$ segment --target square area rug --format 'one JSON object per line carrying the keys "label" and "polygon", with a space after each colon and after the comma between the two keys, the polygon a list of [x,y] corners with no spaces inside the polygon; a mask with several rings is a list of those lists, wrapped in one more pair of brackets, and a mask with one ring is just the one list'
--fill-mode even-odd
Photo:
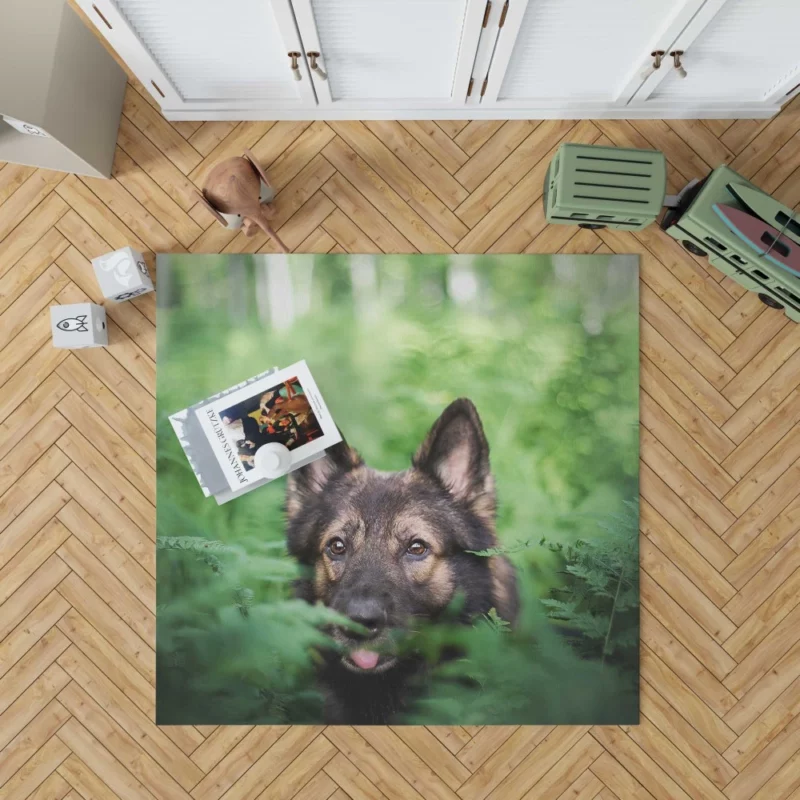
{"label": "square area rug", "polygon": [[[158,359],[157,722],[165,725],[268,724],[584,725],[638,724],[639,638],[638,531],[638,258],[613,255],[171,255],[158,257]],[[304,361],[343,440],[302,468],[221,504],[203,492],[168,417],[253,376]],[[285,381],[284,399],[301,409],[303,387],[295,378]],[[248,460],[244,433],[238,457]]]}

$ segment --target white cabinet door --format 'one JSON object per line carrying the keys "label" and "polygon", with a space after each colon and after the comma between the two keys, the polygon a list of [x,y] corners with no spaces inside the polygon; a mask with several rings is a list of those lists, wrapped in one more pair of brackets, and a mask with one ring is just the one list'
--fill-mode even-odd
{"label": "white cabinet door", "polygon": [[305,62],[299,58],[298,71],[292,71],[290,52],[300,53],[301,45],[288,0],[193,0],[189,3],[184,0],[76,0],[82,8],[164,109],[184,111],[200,108],[213,114],[216,110],[315,107],[316,101]]}
{"label": "white cabinet door", "polygon": [[486,5],[486,0],[291,0],[307,63],[314,57],[319,70],[312,77],[320,108],[397,109],[445,108],[464,104]]}
{"label": "white cabinet door", "polygon": [[686,73],[684,78],[671,66],[671,62],[636,93],[634,104],[684,107],[689,113],[694,105],[706,108],[711,104],[781,104],[800,90],[800,0],[709,0],[696,19],[670,46],[670,50],[683,50],[681,61]]}
{"label": "white cabinet door", "polygon": [[504,108],[559,109],[624,106],[642,83],[641,72],[652,60],[649,54],[664,40],[672,40],[691,18],[704,0],[634,0],[510,0],[506,23],[500,33],[488,75],[487,88],[480,104]]}

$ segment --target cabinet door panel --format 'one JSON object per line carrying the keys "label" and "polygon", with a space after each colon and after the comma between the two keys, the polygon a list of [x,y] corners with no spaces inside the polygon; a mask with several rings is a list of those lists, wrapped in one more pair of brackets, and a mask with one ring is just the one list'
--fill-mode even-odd
{"label": "cabinet door panel", "polygon": [[600,3],[581,0],[529,0],[522,18],[507,68],[502,76],[490,74],[490,82],[495,84],[491,97],[519,105],[568,101],[575,103],[608,103],[616,101],[628,81],[632,69],[642,69],[642,54],[650,52],[660,33],[685,6],[685,2],[666,3],[661,0],[604,0]]}
{"label": "cabinet door panel", "polygon": [[[300,82],[294,79],[287,52],[299,49],[299,40],[287,0],[237,0],[235,5],[214,0],[120,0],[77,0],[88,14],[97,21],[98,11],[103,15],[97,26],[158,101],[170,109],[230,107],[294,107],[316,103],[308,74]],[[147,78],[156,73],[160,79]],[[153,92],[152,81],[158,86]]]}
{"label": "cabinet door panel", "polygon": [[557,109],[596,104],[598,108],[616,105],[624,106],[642,84],[641,72],[652,62],[651,51],[664,48],[663,42],[672,40],[705,0],[676,0],[668,4],[657,0],[605,0],[598,2],[583,0],[510,0],[507,24],[501,32],[490,70],[487,90],[482,104],[489,105]]}
{"label": "cabinet door panel", "polygon": [[477,44],[485,0],[293,0],[292,4],[306,55],[310,52],[320,52],[319,64],[327,74],[327,81],[315,74],[313,80],[320,105],[333,104],[344,107],[439,107],[464,102],[469,75]]}
{"label": "cabinet door panel", "polygon": [[682,60],[688,76],[682,80],[674,69],[670,69],[659,84],[649,95],[649,102],[666,104],[699,101],[724,102],[778,102],[800,79],[800,0],[727,0],[694,40],[686,45]]}

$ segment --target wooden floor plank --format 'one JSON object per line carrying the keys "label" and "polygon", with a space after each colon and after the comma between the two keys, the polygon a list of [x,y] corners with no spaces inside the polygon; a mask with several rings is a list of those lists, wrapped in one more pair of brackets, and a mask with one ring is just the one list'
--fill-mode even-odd
{"label": "wooden floor plank", "polygon": [[621,765],[625,769],[658,800],[690,800],[690,796],[654,760],[620,729],[612,727],[604,728],[593,728],[592,734]]}
{"label": "wooden floor plank", "polygon": [[[677,712],[661,694],[646,680],[641,683],[642,715],[650,722],[679,750],[694,764],[698,767],[717,789],[722,789],[736,776],[737,771],[704,737],[691,723]],[[627,731],[638,742],[634,729],[630,727]],[[649,732],[651,727],[646,724],[641,726],[643,732]]]}
{"label": "wooden floor plank", "polygon": [[771,672],[760,680],[725,715],[725,721],[736,733],[741,733],[754,723],[786,689],[793,684],[797,677],[800,666],[800,644],[796,644],[783,658],[772,666]]}
{"label": "wooden floor plank", "polygon": [[155,598],[146,598],[147,606],[125,587],[124,583],[113,574],[76,538],[72,537],[65,542],[58,552],[60,559],[70,567],[111,609],[147,643],[155,642],[155,620],[150,608],[154,603]]}
{"label": "wooden floor plank", "polygon": [[591,768],[593,773],[607,788],[597,796],[599,800],[615,800],[615,798],[637,798],[637,800],[654,800],[653,795],[632,776],[617,760],[607,753],[603,753],[593,764]]}
{"label": "wooden floor plank", "polygon": [[166,800],[189,800],[190,796],[164,768],[153,758],[143,751],[138,742],[131,737],[128,732],[106,713],[99,703],[94,700],[77,682],[73,681],[59,695],[59,700],[75,719],[108,750],[110,754],[147,788],[151,791],[154,797]]}
{"label": "wooden floor plank", "polygon": [[[645,755],[650,757],[690,798],[700,797],[718,800],[725,800],[725,796],[720,789],[692,760],[682,753],[673,741],[654,726],[623,726],[623,730]],[[717,758],[724,763],[724,759]],[[729,774],[734,771],[729,769]]]}
{"label": "wooden floor plank", "polygon": [[0,218],[0,240],[5,239],[14,227],[42,202],[41,201],[64,179],[63,173],[42,169],[38,169],[12,194],[3,202],[3,214]]}
{"label": "wooden floor plank", "polygon": [[[677,676],[677,681],[668,678],[670,673],[666,673],[668,680],[654,680],[662,694],[669,700],[671,692],[678,691],[681,697],[688,698],[694,704],[694,695],[717,716],[722,716],[733,708],[737,703],[737,698],[685,647],[681,643],[671,636],[669,632],[646,608],[642,610],[642,641],[661,661],[666,668]],[[684,703],[680,700],[671,703],[680,713],[684,713]]]}
{"label": "wooden floor plank", "polygon": [[446,241],[421,218],[415,211],[404,203],[401,197],[344,142],[337,139],[327,146],[323,152],[328,161],[385,216],[393,221],[394,226],[420,251],[448,252],[450,248]]}
{"label": "wooden floor plank", "polygon": [[124,152],[185,211],[189,211],[198,201],[197,189],[185,174],[178,169],[173,162],[146,137],[139,130],[127,117],[123,115],[119,126],[117,145]]}
{"label": "wooden floor plank", "polygon": [[57,700],[52,700],[25,726],[9,744],[0,751],[0,788],[4,785],[32,756],[52,738],[62,725],[68,721],[70,714]]}
{"label": "wooden floor plank", "polygon": [[503,124],[497,132],[476,151],[471,156],[467,162],[456,172],[454,177],[467,189],[472,192],[497,169],[502,162],[523,142],[539,123],[534,121],[516,120],[509,120]]}
{"label": "wooden floor plank", "polygon": [[8,163],[0,167],[0,206],[36,171],[35,167],[24,165],[12,164]]}
{"label": "wooden floor plank", "polygon": [[4,788],[5,795],[9,798],[26,798],[38,788],[50,775],[70,754],[70,749],[57,737],[53,736],[40,748],[36,752],[8,782]]}
{"label": "wooden floor plank", "polygon": [[728,763],[740,772],[796,717],[800,700],[800,676],[754,721],[723,754]]}
{"label": "wooden floor plank", "polygon": [[681,626],[676,638],[705,665],[716,678],[722,681],[735,667],[736,663],[704,628],[646,572],[642,572],[640,580],[643,606],[664,625],[678,620]]}
{"label": "wooden floor plank", "polygon": [[280,739],[287,730],[286,726],[256,726],[214,766],[194,788],[191,793],[195,800],[219,800],[250,768],[256,762]]}
{"label": "wooden floor plank", "polygon": [[766,563],[757,572],[742,588],[739,592],[724,608],[725,613],[735,622],[741,625],[754,613],[759,613],[760,605],[773,593],[782,589],[786,581],[790,579],[796,569],[800,568],[800,548],[796,547],[794,538],[790,538],[776,554]]}
{"label": "wooden floor plank", "polygon": [[[523,169],[512,173],[517,176],[510,188],[495,192],[494,197],[500,196],[496,203],[488,208],[486,200],[482,203],[480,217],[473,222],[469,217],[471,229],[461,240],[456,248],[459,253],[485,252],[542,194],[543,179],[549,159],[555,152],[554,141],[543,129],[544,123],[532,133],[531,137],[541,133],[547,146],[544,152],[535,156],[536,164],[530,165],[527,172]],[[564,135],[566,141],[581,143],[591,143],[598,137],[599,131],[591,122],[583,121],[573,127],[568,125]],[[463,212],[459,216],[464,219]]]}
{"label": "wooden floor plank", "polygon": [[[788,358],[761,386],[759,391],[753,393],[724,424],[722,430],[739,445],[774,410],[793,394],[800,381],[800,350]],[[793,401],[790,400],[787,406],[794,408]]]}
{"label": "wooden floor plank", "polygon": [[[0,274],[4,274],[18,263],[20,259],[28,253],[68,210],[68,206],[65,201],[54,192],[50,194],[4,238],[0,242]],[[6,213],[3,205],[0,211],[4,217]]]}
{"label": "wooden floor plank", "polygon": [[640,464],[640,487],[641,495],[662,517],[718,570],[722,570],[735,559],[735,551],[680,497],[668,485],[645,461]]}
{"label": "wooden floor plank", "polygon": [[427,120],[419,120],[417,121],[401,121],[402,126],[441,164],[452,174],[456,173],[461,166],[468,160],[468,156],[435,122]]}
{"label": "wooden floor plank", "polygon": [[642,533],[650,539],[667,557],[670,563],[678,568],[720,608],[736,594],[736,589],[723,578],[706,559],[663,518],[646,500],[642,499],[640,503],[640,524]]}
{"label": "wooden floor plank", "polygon": [[0,636],[5,637],[26,617],[70,571],[58,556],[54,555],[49,558],[31,574],[27,580],[0,605],[0,611],[3,615],[0,619]]}
{"label": "wooden floor plank", "polygon": [[722,426],[735,412],[735,408],[660,332],[646,320],[642,319],[640,329],[642,352],[717,425]]}
{"label": "wooden floor plank", "polygon": [[0,498],[0,531],[4,530],[19,514],[27,508],[70,463],[68,459],[58,447],[50,447]]}
{"label": "wooden floor plank", "polygon": [[[134,199],[147,208],[147,212],[153,216],[183,247],[188,247],[204,230],[143,170],[121,149],[117,148],[111,174]],[[125,200],[127,207],[132,207],[137,215],[138,210],[126,196]],[[159,250],[164,249],[159,238]]]}
{"label": "wooden floor plank", "polygon": [[710,635],[721,644],[735,632],[736,627],[692,581],[674,565],[665,556],[654,544],[645,539],[641,545],[640,553],[641,566],[672,598],[682,603],[691,610],[690,616]]}
{"label": "wooden floor plank", "polygon": [[57,484],[51,483],[5,530],[0,541],[0,574],[3,578],[0,594],[4,601],[16,588],[15,581],[24,582],[24,577],[12,578],[13,573],[20,570],[24,565],[32,571],[51,553],[44,554],[61,535],[48,527],[57,513],[69,501],[69,496]]}
{"label": "wooden floor plank", "polygon": [[[59,767],[56,776],[61,779],[70,790],[66,800],[77,800],[77,798],[90,798],[94,800],[112,800],[119,796],[107,785],[81,760],[73,752]],[[114,778],[109,781],[114,784]]]}
{"label": "wooden floor plank", "polygon": [[151,646],[132,630],[103,600],[100,596],[96,593],[74,572],[70,572],[58,585],[57,592],[75,609],[87,619],[108,641],[112,642],[118,653],[129,663],[152,685],[155,681],[155,654]]}
{"label": "wooden floor plank", "polygon": [[42,274],[67,247],[68,243],[56,229],[51,228],[42,237],[16,264],[13,269],[6,272],[0,280],[0,314],[5,311],[34,280]]}
{"label": "wooden floor plank", "polygon": [[[60,773],[68,782],[74,780],[82,796],[85,791],[91,798],[97,793],[103,797],[103,783],[114,794],[110,796],[118,797],[122,800],[155,800],[154,796],[132,775],[74,716],[59,731],[58,737],[79,761],[86,765],[87,770],[83,771],[78,763],[71,761],[68,767]],[[98,775],[103,775],[102,781]]]}
{"label": "wooden floor plank", "polygon": [[360,122],[337,122],[330,125],[333,129],[349,147],[353,149],[370,169],[380,176],[416,213],[452,247],[466,234],[467,228],[438,197],[431,192],[422,181],[397,158],[393,155],[389,147],[385,145]]}
{"label": "wooden floor plank", "polygon": [[166,156],[186,175],[202,161],[200,154],[182,137],[169,124],[133,87],[129,86],[126,92],[123,107],[123,114]]}
{"label": "wooden floor plank", "polygon": [[340,753],[331,760],[325,767],[325,773],[332,778],[335,784],[339,786],[343,798],[350,798],[354,800],[385,800],[386,796],[361,772],[355,767],[351,761]]}
{"label": "wooden floor plank", "polygon": [[202,771],[142,712],[134,704],[82,651],[73,645],[59,657],[59,664],[93,699],[102,709],[134,738],[142,749],[156,760],[187,791],[196,785],[203,775]]}
{"label": "wooden floor plank", "polygon": [[800,328],[796,325],[789,325],[781,329],[776,335],[725,387],[722,393],[732,404],[738,408],[762,386],[800,347]]}
{"label": "wooden floor plank", "polygon": [[469,155],[472,156],[504,126],[504,120],[474,120],[468,122],[460,132],[454,137],[454,141]]}
{"label": "wooden floor plank", "polygon": [[[326,731],[326,738],[350,761],[390,800],[420,800],[425,796],[416,791],[383,756],[367,743],[353,728],[343,726],[339,727],[329,727]],[[424,785],[430,785],[427,780]]]}
{"label": "wooden floor plank", "polygon": [[14,338],[30,322],[32,315],[44,310],[68,283],[67,277],[56,264],[52,264],[29,285],[6,309],[0,317],[5,343]]}
{"label": "wooden floor plank", "polygon": [[647,357],[642,356],[640,360],[640,381],[642,389],[657,403],[662,407],[668,416],[682,427],[695,443],[700,444],[717,462],[721,462],[724,468],[724,461],[735,449],[735,444]]}
{"label": "wooden floor plank", "polygon": [[34,644],[70,610],[69,604],[57,592],[51,592],[0,644],[0,678],[4,675],[32,648]]}
{"label": "wooden floor plank", "polygon": [[492,792],[525,760],[553,729],[552,727],[519,727],[511,735],[503,740],[489,758],[485,760],[459,791],[459,795],[466,800],[482,800]]}
{"label": "wooden floor plank", "polygon": [[414,247],[383,215],[379,213],[348,180],[338,173],[325,183],[322,189],[340,211],[350,218],[384,253],[401,253],[413,251]]}
{"label": "wooden floor plank", "polygon": [[469,191],[426,151],[403,127],[399,122],[377,120],[364,123],[366,127],[392,151],[421,182],[430,188],[449,209],[453,209],[466,199]]}
{"label": "wooden floor plank", "polygon": [[[559,140],[575,128],[575,123],[570,121],[545,120],[527,136],[525,140],[478,185],[456,211],[459,217],[472,228],[507,195],[509,191],[537,164],[543,160]],[[586,128],[587,134],[592,132]]]}
{"label": "wooden floor plank", "polygon": [[[57,627],[96,667],[109,676],[116,687],[142,711],[150,717],[154,717],[155,705],[149,682],[128,664],[114,657],[114,647],[77,611],[70,609],[58,622]],[[67,705],[63,691],[59,697]]]}

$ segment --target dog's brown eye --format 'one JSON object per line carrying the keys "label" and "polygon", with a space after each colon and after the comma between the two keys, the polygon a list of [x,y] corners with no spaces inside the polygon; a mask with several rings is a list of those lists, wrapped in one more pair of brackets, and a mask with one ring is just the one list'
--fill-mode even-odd
{"label": "dog's brown eye", "polygon": [[339,538],[333,538],[328,544],[328,548],[330,553],[335,556],[340,556],[344,554],[346,550],[346,546],[343,540]]}
{"label": "dog's brown eye", "polygon": [[427,546],[423,542],[419,540],[415,540],[409,545],[406,552],[410,555],[419,557],[425,555],[428,550]]}

